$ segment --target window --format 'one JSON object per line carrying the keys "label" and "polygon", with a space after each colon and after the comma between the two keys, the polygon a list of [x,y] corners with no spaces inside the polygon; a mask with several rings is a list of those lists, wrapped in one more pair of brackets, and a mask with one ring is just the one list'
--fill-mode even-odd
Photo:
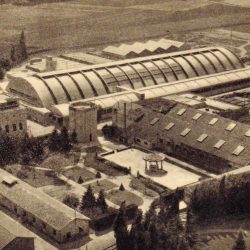
{"label": "window", "polygon": [[19,129],[22,130],[23,130],[23,125],[20,121],[19,125]]}
{"label": "window", "polygon": [[181,136],[185,137],[191,130],[192,129],[187,128],[185,129],[181,132]]}
{"label": "window", "polygon": [[186,111],[186,109],[181,109],[176,113],[180,116],[183,115]]}
{"label": "window", "polygon": [[53,235],[56,235],[56,231],[57,230],[53,229]]}
{"label": "window", "polygon": [[214,146],[214,148],[220,149],[224,144],[226,142],[223,140],[219,140]]}
{"label": "window", "polygon": [[236,124],[232,122],[226,127],[227,132],[228,131],[231,131],[235,128]]}
{"label": "window", "polygon": [[164,129],[168,131],[169,130],[175,125],[174,123],[170,122]]}
{"label": "window", "polygon": [[36,222],[36,218],[34,216],[33,218],[33,222],[35,223]]}
{"label": "window", "polygon": [[245,148],[244,146],[240,145],[238,145],[235,150],[234,150],[232,154],[236,156],[240,155],[241,153]]}
{"label": "window", "polygon": [[203,115],[201,113],[197,113],[197,114],[193,116],[193,120],[197,120]]}
{"label": "window", "polygon": [[160,119],[156,117],[157,118],[155,118],[150,122],[150,126],[151,124],[152,126],[156,124],[159,120]]}
{"label": "window", "polygon": [[138,138],[136,138],[136,142],[140,142],[142,141]]}
{"label": "window", "polygon": [[27,215],[25,210],[23,213],[24,218],[26,215]]}
{"label": "window", "polygon": [[197,139],[198,142],[202,142],[209,136],[207,134],[203,134]]}
{"label": "window", "polygon": [[218,118],[212,118],[209,123],[209,125],[214,125],[218,120]]}
{"label": "window", "polygon": [[8,134],[9,132],[9,126],[7,124],[5,127],[5,130]]}
{"label": "window", "polygon": [[16,131],[17,129],[17,128],[16,124],[11,125],[13,126],[13,131]]}

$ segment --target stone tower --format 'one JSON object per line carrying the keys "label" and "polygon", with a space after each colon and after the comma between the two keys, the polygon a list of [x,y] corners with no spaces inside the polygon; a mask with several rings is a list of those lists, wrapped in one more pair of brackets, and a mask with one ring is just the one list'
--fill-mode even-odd
{"label": "stone tower", "polygon": [[70,105],[69,110],[69,133],[72,134],[75,130],[77,134],[77,141],[80,143],[93,143],[97,142],[97,108],[96,106],[92,104],[88,104],[81,102],[75,102]]}

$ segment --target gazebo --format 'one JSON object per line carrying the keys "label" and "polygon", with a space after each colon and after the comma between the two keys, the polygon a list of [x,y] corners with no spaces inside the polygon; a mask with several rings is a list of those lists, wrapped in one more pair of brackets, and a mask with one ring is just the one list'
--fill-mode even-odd
{"label": "gazebo", "polygon": [[149,168],[150,170],[157,169],[155,170],[161,169],[162,171],[163,167],[163,162],[164,158],[165,158],[163,154],[157,153],[148,153],[150,154],[146,154],[143,158],[143,159],[145,162],[145,171],[149,170],[148,169],[148,162],[149,164]]}

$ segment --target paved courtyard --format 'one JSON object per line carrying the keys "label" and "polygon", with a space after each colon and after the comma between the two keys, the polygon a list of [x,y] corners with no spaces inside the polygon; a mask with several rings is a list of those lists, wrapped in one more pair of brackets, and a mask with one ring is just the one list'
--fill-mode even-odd
{"label": "paved courtyard", "polygon": [[151,177],[145,174],[145,163],[143,157],[146,153],[136,149],[128,149],[121,152],[117,152],[113,154],[107,155],[104,157],[107,159],[123,166],[130,167],[133,175],[136,175],[139,170],[140,174],[146,177],[150,177],[153,180],[171,189],[176,189],[177,187],[181,187],[191,183],[197,182],[201,176],[197,175],[171,163],[164,161],[163,164],[163,169],[167,171],[166,175],[159,177]]}

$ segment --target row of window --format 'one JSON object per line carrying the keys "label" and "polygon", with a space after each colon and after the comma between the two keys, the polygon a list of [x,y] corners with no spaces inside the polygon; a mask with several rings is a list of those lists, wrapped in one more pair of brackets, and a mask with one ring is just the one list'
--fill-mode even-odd
{"label": "row of window", "polygon": [[[20,122],[19,124],[5,125],[4,128],[5,132],[7,133],[11,132],[11,130],[14,132],[18,130],[23,130],[23,124]],[[0,127],[0,131],[3,130],[1,126]]]}

